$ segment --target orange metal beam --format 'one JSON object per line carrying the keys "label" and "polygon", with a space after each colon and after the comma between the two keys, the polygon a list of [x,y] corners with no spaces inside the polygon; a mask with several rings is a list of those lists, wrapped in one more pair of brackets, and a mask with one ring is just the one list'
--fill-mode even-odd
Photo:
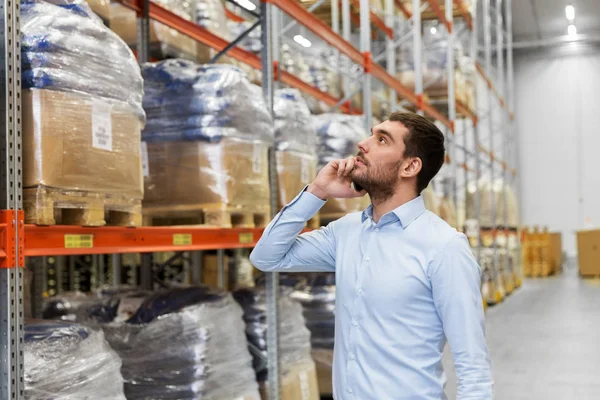
{"label": "orange metal beam", "polygon": [[226,10],[226,17],[231,20],[237,22],[244,22],[247,20],[242,17],[232,12],[231,10],[227,9]]}
{"label": "orange metal beam", "polygon": [[394,0],[396,7],[401,10],[401,11],[404,15],[406,19],[408,19],[412,18],[412,12],[408,10],[404,3],[403,4],[402,0]]}
{"label": "orange metal beam", "polygon": [[343,39],[340,35],[335,33],[331,28],[322,21],[316,17],[294,0],[272,0],[271,3],[275,5],[294,19],[298,21],[327,43],[336,48],[354,62],[364,67],[364,55],[350,43]]}
{"label": "orange metal beam", "polygon": [[454,4],[456,4],[460,11],[468,26],[470,31],[473,31],[473,22],[471,14],[465,4],[463,0],[454,0]]}
{"label": "orange metal beam", "polygon": [[144,227],[132,228],[107,226],[98,228],[71,226],[45,226],[25,225],[25,256],[62,255],[128,253],[203,250],[232,248],[248,248],[254,246],[262,234],[263,229],[231,229],[204,227]]}
{"label": "orange metal beam", "polygon": [[[385,24],[383,20],[376,14],[372,11],[370,9],[369,13],[371,22],[382,32],[390,38],[392,39],[393,37],[393,30]],[[358,8],[360,7],[360,1],[358,0],[351,0],[353,5]]]}
{"label": "orange metal beam", "polygon": [[443,12],[441,8],[437,1],[438,0],[428,0],[429,5],[438,18],[446,27],[448,31],[448,32],[452,32],[452,23],[446,19],[444,11]]}
{"label": "orange metal beam", "polygon": [[471,119],[472,119],[474,125],[477,125],[477,121],[478,121],[476,114],[469,109],[461,102],[457,100],[456,101],[456,108],[458,112],[467,117]]}

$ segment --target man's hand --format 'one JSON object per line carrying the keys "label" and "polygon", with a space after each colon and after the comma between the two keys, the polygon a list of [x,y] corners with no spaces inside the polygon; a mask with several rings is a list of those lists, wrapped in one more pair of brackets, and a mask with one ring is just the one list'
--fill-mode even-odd
{"label": "man's hand", "polygon": [[351,157],[344,159],[331,161],[320,171],[314,181],[308,187],[307,191],[312,194],[324,200],[331,198],[351,198],[362,197],[367,193],[364,190],[359,192],[353,189],[351,185],[352,181],[350,176],[355,166],[355,157]]}

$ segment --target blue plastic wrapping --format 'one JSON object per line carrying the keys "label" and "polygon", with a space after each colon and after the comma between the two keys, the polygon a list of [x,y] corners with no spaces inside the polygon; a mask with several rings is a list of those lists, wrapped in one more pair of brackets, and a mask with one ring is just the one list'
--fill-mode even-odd
{"label": "blue plastic wrapping", "polygon": [[141,104],[143,92],[143,83],[139,67],[133,54],[127,45],[114,33],[103,24],[100,18],[96,16],[86,3],[82,1],[57,0],[52,3],[40,0],[27,0],[21,2],[22,58],[22,89],[48,89],[80,93],[115,102],[128,104],[143,120],[144,114]]}
{"label": "blue plastic wrapping", "polygon": [[218,142],[224,137],[272,142],[274,138],[272,119],[264,101],[260,87],[251,83],[239,68],[226,64],[200,65],[181,59],[173,59],[155,63],[145,64],[142,69],[145,82],[145,95],[143,101],[144,108],[147,114],[147,124],[143,134],[143,139],[148,142],[167,141],[196,140],[210,142]]}
{"label": "blue plastic wrapping", "polygon": [[364,128],[364,120],[362,116],[358,116],[342,114],[322,114],[313,116],[312,121],[317,130],[318,140],[318,146],[317,151],[319,168],[321,168],[331,161],[337,159],[345,158],[353,155],[358,152],[357,144],[362,140],[367,137],[367,133]]}
{"label": "blue plastic wrapping", "polygon": [[125,400],[123,378],[120,371],[122,361],[105,340],[102,332],[91,330],[79,324],[59,321],[27,321],[24,334],[25,398],[32,400],[45,400],[49,399],[76,400],[86,399],[91,400]]}
{"label": "blue plastic wrapping", "polygon": [[299,90],[286,88],[275,91],[274,100],[275,128],[275,137],[278,150],[285,150],[296,151],[308,154],[314,154],[316,149],[316,141],[317,139],[316,130],[311,121],[311,113],[305,100]]}

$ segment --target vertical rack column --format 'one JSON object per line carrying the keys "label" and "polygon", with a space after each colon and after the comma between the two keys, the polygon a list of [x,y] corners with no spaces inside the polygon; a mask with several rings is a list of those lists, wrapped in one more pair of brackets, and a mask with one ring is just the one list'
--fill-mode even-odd
{"label": "vertical rack column", "polygon": [[413,53],[414,75],[414,88],[417,99],[417,113],[420,115],[425,115],[422,109],[424,100],[423,95],[423,81],[422,58],[422,37],[421,30],[422,32],[421,23],[421,0],[412,0],[413,20]]}
{"label": "vertical rack column", "polygon": [[1,101],[0,117],[2,125],[2,139],[0,143],[1,186],[0,205],[2,222],[6,224],[3,245],[6,257],[0,264],[0,352],[0,399],[22,399],[24,390],[23,347],[23,316],[24,312],[23,289],[24,250],[22,196],[22,147],[21,124],[21,58],[20,5],[19,0],[6,0],[2,2],[0,52],[2,56],[0,81]]}
{"label": "vertical rack column", "polygon": [[447,56],[446,60],[448,89],[448,117],[450,121],[450,128],[446,128],[447,135],[446,136],[449,146],[449,150],[452,175],[452,198],[454,204],[458,204],[457,189],[457,152],[455,127],[456,121],[456,99],[454,75],[455,66],[454,47],[455,34],[453,27],[453,0],[445,0],[445,17],[448,22],[447,26],[448,34]]}
{"label": "vertical rack column", "polygon": [[[392,0],[385,0],[385,22],[386,26],[390,27],[394,33],[393,39],[386,35],[385,43],[386,45],[386,65],[388,74],[395,77],[396,75],[396,48],[394,44],[394,39],[396,36],[397,29],[394,1]],[[390,88],[388,93],[390,108],[393,112],[396,109],[397,95],[394,89]]]}
{"label": "vertical rack column", "polygon": [[[278,273],[266,273],[265,285],[266,289],[267,325],[267,338],[268,390],[269,400],[279,400],[280,396],[279,355],[279,312],[278,308],[279,280]],[[260,9],[262,50],[261,50],[262,84],[263,95],[269,111],[273,114],[273,45],[272,41],[274,33],[272,27],[271,21],[273,5],[267,0],[262,0]],[[269,148],[269,175],[270,197],[271,216],[275,217],[277,210],[277,192],[278,194],[276,159],[276,148],[272,144]]]}
{"label": "vertical rack column", "polygon": [[365,118],[364,122],[366,131],[370,131],[372,124],[372,117],[371,90],[372,86],[371,73],[373,60],[371,53],[371,36],[370,13],[370,7],[369,0],[360,0],[360,50],[364,56],[365,60],[365,65],[363,73],[363,111]]}
{"label": "vertical rack column", "polygon": [[[474,204],[474,208],[476,224],[476,259],[481,266],[481,220],[480,216],[481,210],[481,194],[479,188],[479,182],[481,178],[481,162],[479,150],[480,146],[478,120],[472,120],[473,146],[475,162],[475,167]],[[473,22],[473,28],[471,32],[470,49],[470,56],[473,63],[477,63],[478,57],[478,24]],[[474,6],[473,15],[477,15],[477,1],[475,1]],[[476,90],[476,104],[479,104],[478,99],[477,86],[479,86],[474,82]]]}

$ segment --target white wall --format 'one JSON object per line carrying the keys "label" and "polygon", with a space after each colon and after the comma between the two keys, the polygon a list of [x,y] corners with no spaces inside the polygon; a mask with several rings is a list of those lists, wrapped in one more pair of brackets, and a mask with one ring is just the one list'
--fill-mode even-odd
{"label": "white wall", "polygon": [[526,225],[547,225],[550,229],[563,231],[563,247],[571,256],[576,254],[576,230],[592,227],[600,228],[600,48],[572,46],[558,50],[548,50],[515,55],[515,83],[516,123],[519,146],[519,164],[522,223]]}

